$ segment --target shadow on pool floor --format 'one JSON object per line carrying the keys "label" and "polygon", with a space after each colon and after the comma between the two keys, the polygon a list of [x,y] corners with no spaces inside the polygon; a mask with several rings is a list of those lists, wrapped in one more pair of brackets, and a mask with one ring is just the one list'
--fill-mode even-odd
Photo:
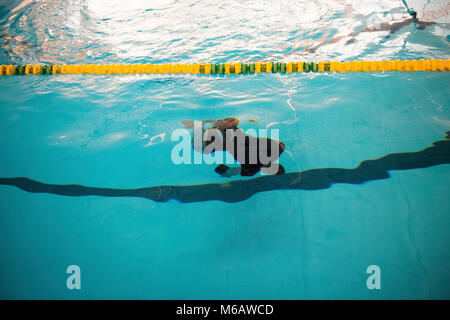
{"label": "shadow on pool floor", "polygon": [[450,130],[445,139],[433,143],[430,147],[416,152],[398,153],[392,153],[377,159],[365,160],[360,163],[358,167],[350,169],[340,168],[320,168],[288,173],[283,175],[264,176],[245,180],[235,180],[224,183],[213,183],[194,185],[172,186],[158,186],[134,189],[118,189],[89,187],[80,185],[60,185],[46,184],[23,177],[13,178],[0,178],[0,185],[6,185],[13,186],[32,193],[45,193],[68,196],[136,197],[140,197],[160,202],[164,202],[173,199],[186,203],[216,200],[227,202],[237,202],[245,200],[257,193],[266,191],[299,189],[304,190],[314,190],[325,189],[336,183],[359,184],[370,181],[390,178],[389,171],[423,168],[450,163]]}

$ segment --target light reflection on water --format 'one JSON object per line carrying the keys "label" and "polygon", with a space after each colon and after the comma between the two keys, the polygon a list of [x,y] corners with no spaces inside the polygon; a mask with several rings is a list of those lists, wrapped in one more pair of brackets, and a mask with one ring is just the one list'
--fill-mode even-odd
{"label": "light reflection on water", "polygon": [[408,1],[417,12],[419,18],[441,22],[423,30],[417,30],[411,24],[389,36],[389,31],[357,33],[368,27],[375,27],[381,23],[403,21],[409,17],[400,1],[335,1],[314,0],[304,1],[286,0],[264,1],[184,1],[166,0],[150,1],[134,0],[130,1],[114,0],[52,0],[38,1],[26,0],[22,1],[0,1],[1,17],[0,63],[90,63],[133,62],[244,61],[267,59],[304,59],[401,58],[434,57],[445,58],[449,56],[447,39],[450,8],[449,1]]}

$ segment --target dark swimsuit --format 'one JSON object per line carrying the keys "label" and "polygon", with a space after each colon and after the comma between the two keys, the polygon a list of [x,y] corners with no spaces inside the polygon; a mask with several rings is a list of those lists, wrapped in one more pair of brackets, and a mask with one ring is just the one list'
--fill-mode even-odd
{"label": "dark swimsuit", "polygon": [[[285,149],[285,145],[281,142],[268,138],[256,137],[243,133],[244,137],[244,146],[239,146],[238,143],[242,141],[242,137],[240,140],[235,134],[231,137],[234,141],[233,142],[234,150],[228,150],[226,141],[230,138],[227,137],[228,130],[226,131],[221,131],[224,138],[222,147],[223,151],[227,151],[232,154],[235,160],[241,164],[241,176],[252,176],[259,172],[262,168],[266,166],[271,162],[277,160],[279,156],[283,153]],[[256,163],[250,163],[250,151],[251,147],[250,143],[250,139],[256,139],[257,155],[257,159]],[[272,160],[268,163],[264,164],[260,158],[259,150],[261,144],[265,144],[266,148],[267,148],[266,157]],[[276,146],[279,148],[278,153],[278,157],[272,159],[272,146]],[[206,141],[206,146],[214,142],[215,137],[211,136],[211,141]],[[280,164],[280,168],[278,174],[284,174],[284,169]],[[245,153],[244,161],[242,163],[242,157],[241,153],[243,148]],[[268,141],[261,142],[265,140]]]}

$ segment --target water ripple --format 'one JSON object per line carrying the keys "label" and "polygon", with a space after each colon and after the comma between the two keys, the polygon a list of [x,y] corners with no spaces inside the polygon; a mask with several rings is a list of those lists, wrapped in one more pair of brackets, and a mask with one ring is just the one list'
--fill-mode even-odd
{"label": "water ripple", "polygon": [[420,19],[439,22],[423,30],[417,30],[412,23],[391,34],[383,25],[407,21],[409,17],[399,1],[331,1],[313,0],[303,1],[287,0],[265,1],[199,1],[193,0],[183,1],[167,0],[149,1],[128,0],[49,0],[43,1],[0,1],[0,63],[76,63],[149,62],[231,61],[306,59],[404,58],[433,57],[448,58],[448,30],[450,3],[441,1],[411,1]]}

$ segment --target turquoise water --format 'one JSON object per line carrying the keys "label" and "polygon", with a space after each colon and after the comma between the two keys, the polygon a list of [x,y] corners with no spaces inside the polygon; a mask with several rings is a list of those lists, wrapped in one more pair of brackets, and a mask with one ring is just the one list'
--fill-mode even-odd
{"label": "turquoise water", "polygon": [[[220,77],[204,76],[136,75],[116,76],[75,75],[0,77],[0,298],[39,299],[123,298],[128,299],[419,299],[450,297],[449,158],[446,132],[450,130],[449,73],[392,73],[364,74],[270,74]],[[357,31],[374,13],[386,17],[388,12],[401,13],[401,1],[386,1],[361,7],[354,3],[303,4],[299,13],[273,17],[274,9],[297,5],[292,1],[275,2],[280,7],[232,2],[216,5],[190,1],[184,2],[163,1],[153,8],[134,0],[126,7],[120,7],[120,2],[83,1],[64,7],[61,1],[0,1],[2,33],[0,63],[66,63],[230,61],[257,60],[270,55],[274,59],[386,59],[449,58],[447,20],[420,31],[409,25],[385,39],[387,32],[363,33],[351,45],[343,41],[321,46],[317,52],[304,52],[304,47],[294,48],[293,42],[308,39],[313,41],[340,33],[339,26],[349,24]],[[336,176],[325,169],[325,185],[316,186],[316,180],[292,189],[283,177],[223,178],[214,173],[214,165],[173,165],[171,133],[186,119],[217,119],[237,116],[243,129],[277,128],[287,151],[279,158],[287,172],[307,181],[308,170],[326,168],[356,168],[362,161],[405,152],[412,167],[389,171],[389,176],[370,176],[373,170],[356,172],[359,182],[336,183]],[[51,193],[34,193],[15,187],[9,178],[23,177],[46,184],[61,185],[73,184],[97,188],[130,189],[151,187],[147,198],[129,196],[115,197],[96,195],[76,197]],[[66,289],[66,267],[77,264],[81,269],[81,290]],[[368,265],[378,265],[381,270],[381,290],[369,290],[366,285]],[[444,150],[433,164],[419,152],[439,141]],[[441,7],[441,2],[411,6],[420,12]],[[245,19],[228,13],[247,12]]]}

